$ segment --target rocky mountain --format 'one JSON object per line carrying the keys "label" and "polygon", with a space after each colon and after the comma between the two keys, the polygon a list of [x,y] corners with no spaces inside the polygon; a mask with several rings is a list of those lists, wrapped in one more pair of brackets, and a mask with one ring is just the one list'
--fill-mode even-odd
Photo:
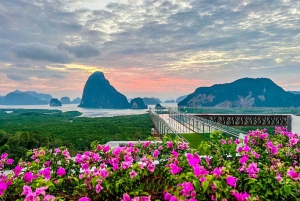
{"label": "rocky mountain", "polygon": [[62,105],[63,104],[70,104],[71,102],[69,97],[61,97],[60,101]]}
{"label": "rocky mountain", "polygon": [[50,101],[50,106],[54,107],[58,106],[62,106],[62,103],[56,98],[52,98]]}
{"label": "rocky mountain", "polygon": [[176,103],[178,103],[183,100],[188,96],[186,95],[182,96],[181,96],[176,99]]}
{"label": "rocky mountain", "polygon": [[32,96],[24,92],[12,92],[10,93],[9,93],[0,100],[0,104],[7,105],[41,105],[48,104],[48,101],[44,100],[40,100],[39,98]]}
{"label": "rocky mountain", "polygon": [[146,97],[142,98],[145,104],[150,105],[155,105],[159,103],[163,103],[160,101],[160,99],[152,97],[148,98],[149,97]]}
{"label": "rocky mountain", "polygon": [[148,109],[148,107],[144,102],[142,98],[138,97],[139,98],[135,98],[130,101],[130,109]]}
{"label": "rocky mountain", "polygon": [[76,98],[71,101],[71,104],[80,104],[81,100],[82,99],[78,97]]}
{"label": "rocky mountain", "polygon": [[231,83],[221,84],[217,84],[210,87],[200,87],[195,90],[195,92],[187,96],[185,99],[178,103],[179,107],[187,106],[188,107],[199,107],[203,106],[218,107],[300,107],[300,95],[295,94],[285,91],[271,80],[266,78],[242,78]]}
{"label": "rocky mountain", "polygon": [[129,108],[129,104],[126,97],[115,89],[104,76],[105,75],[101,72],[95,72],[91,75],[90,75],[86,83],[84,88],[81,102],[79,106],[79,107],[94,108],[102,108],[121,109],[125,109]]}
{"label": "rocky mountain", "polygon": [[19,93],[26,93],[34,97],[37,97],[38,99],[47,101],[49,103],[52,98],[52,96],[50,94],[38,93],[34,91],[27,91],[23,92],[19,90],[15,90],[14,92]]}
{"label": "rocky mountain", "polygon": [[155,109],[164,109],[164,108],[159,102],[157,105],[156,103]]}
{"label": "rocky mountain", "polygon": [[167,100],[163,103],[175,103],[175,101],[173,100]]}

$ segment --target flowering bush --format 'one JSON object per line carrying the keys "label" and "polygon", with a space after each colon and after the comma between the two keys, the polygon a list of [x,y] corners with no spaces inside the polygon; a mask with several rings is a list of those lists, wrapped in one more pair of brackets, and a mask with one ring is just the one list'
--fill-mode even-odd
{"label": "flowering bush", "polygon": [[[201,143],[198,150],[190,149],[187,143],[180,139],[171,140],[166,135],[161,143],[154,143],[146,142],[135,144],[130,143],[126,146],[113,149],[106,145],[94,145],[92,150],[76,155],[75,159],[71,159],[69,152],[63,147],[49,150],[44,148],[35,149],[27,153],[27,159],[19,162],[10,174],[0,174],[0,195],[2,200],[42,200],[46,201],[63,200],[77,200],[81,201],[96,200],[117,200],[130,201],[167,200],[172,201],[183,200],[187,201],[206,200],[236,200],[240,201],[253,200],[300,200],[300,185],[299,152],[300,140],[299,135],[288,132],[283,128],[277,127],[274,135],[270,135],[264,130],[250,131],[248,135],[243,139],[224,138],[220,133],[212,133],[210,141]],[[1,156],[0,165],[1,169],[13,163],[5,152]]]}

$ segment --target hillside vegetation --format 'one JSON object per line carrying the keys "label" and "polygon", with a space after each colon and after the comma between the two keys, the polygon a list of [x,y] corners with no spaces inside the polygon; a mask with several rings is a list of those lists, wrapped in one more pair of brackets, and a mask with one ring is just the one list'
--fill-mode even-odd
{"label": "hillside vegetation", "polygon": [[78,112],[63,112],[56,110],[9,110],[14,112],[7,114],[4,110],[0,110],[0,153],[6,152],[9,153],[11,157],[18,158],[22,156],[30,149],[38,147],[47,147],[51,148],[55,147],[64,146],[68,147],[71,153],[90,149],[90,143],[96,140],[100,143],[104,144],[109,141],[120,140],[144,140],[151,136],[150,132],[153,125],[148,114],[112,117],[92,118],[83,118],[85,117],[75,118],[82,114]]}

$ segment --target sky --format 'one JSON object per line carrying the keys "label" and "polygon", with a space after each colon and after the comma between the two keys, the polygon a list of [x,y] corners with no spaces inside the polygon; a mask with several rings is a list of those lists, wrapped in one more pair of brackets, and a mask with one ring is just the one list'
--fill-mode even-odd
{"label": "sky", "polygon": [[48,93],[57,98],[68,96],[72,98],[81,97],[86,80],[95,71],[102,71],[113,86],[128,98],[141,97],[157,97],[165,100],[192,93],[197,87],[230,82],[243,77],[267,77],[286,90],[300,91],[300,0],[295,0],[0,0],[0,95],[4,95],[17,89],[23,91],[32,90],[42,93]]}

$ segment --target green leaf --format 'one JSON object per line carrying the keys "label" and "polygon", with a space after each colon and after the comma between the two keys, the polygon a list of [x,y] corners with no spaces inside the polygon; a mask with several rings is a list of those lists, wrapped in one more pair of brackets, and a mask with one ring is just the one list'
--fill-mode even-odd
{"label": "green leaf", "polygon": [[203,192],[207,192],[206,191],[208,187],[209,183],[208,181],[204,181],[202,184],[203,190]]}
{"label": "green leaf", "polygon": [[285,185],[284,188],[284,190],[288,195],[291,194],[291,186],[287,185]]}
{"label": "green leaf", "polygon": [[193,184],[196,190],[200,189],[200,184],[199,180],[193,180]]}

